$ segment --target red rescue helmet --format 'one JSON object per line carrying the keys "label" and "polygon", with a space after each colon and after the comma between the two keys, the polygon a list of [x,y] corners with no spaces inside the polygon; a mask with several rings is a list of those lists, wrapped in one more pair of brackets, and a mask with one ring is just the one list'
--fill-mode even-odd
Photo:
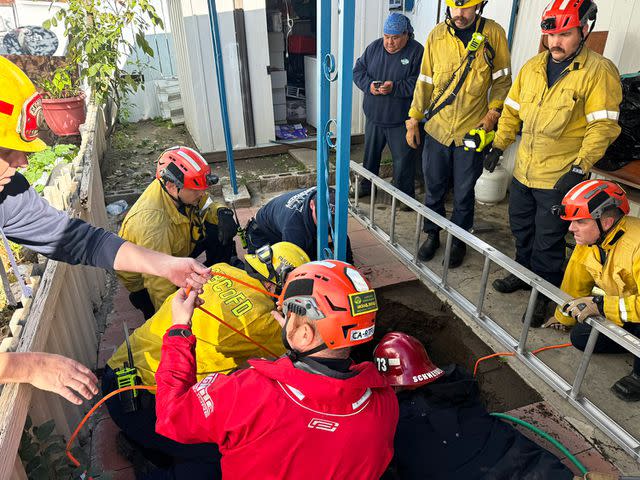
{"label": "red rescue helmet", "polygon": [[545,9],[542,16],[541,27],[543,34],[556,34],[567,31],[573,28],[579,28],[587,25],[589,21],[595,21],[597,13],[597,5],[591,0],[553,0]]}
{"label": "red rescue helmet", "polygon": [[156,176],[157,180],[173,182],[179,190],[183,189],[204,190],[218,182],[218,177],[211,173],[210,167],[204,158],[195,150],[191,148],[183,146],[175,146],[164,151],[158,159],[156,171]]}
{"label": "red rescue helmet", "polygon": [[629,214],[630,209],[628,200],[625,191],[617,184],[611,181],[599,180],[588,180],[580,183],[571,189],[564,197],[561,205],[557,205],[552,208],[552,212],[558,215],[564,220],[570,221],[582,219],[599,219],[604,212],[613,208],[617,208],[625,215]]}
{"label": "red rescue helmet", "polygon": [[399,332],[390,332],[384,336],[374,350],[374,363],[381,374],[387,378],[389,385],[415,388],[432,382],[444,375],[444,371],[433,364],[421,342],[412,336]]}
{"label": "red rescue helmet", "polygon": [[289,311],[313,320],[328,349],[337,349],[354,346],[370,341],[374,335],[376,313],[378,308],[375,292],[361,274],[350,264],[335,260],[326,260],[307,263],[293,270],[288,276],[280,298],[285,318]]}

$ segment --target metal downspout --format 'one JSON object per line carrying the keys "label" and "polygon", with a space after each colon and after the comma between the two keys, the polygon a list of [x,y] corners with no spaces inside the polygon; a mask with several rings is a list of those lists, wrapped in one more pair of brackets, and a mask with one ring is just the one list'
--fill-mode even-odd
{"label": "metal downspout", "polygon": [[240,87],[243,110],[243,120],[247,147],[254,147],[256,143],[254,123],[254,118],[252,105],[251,86],[248,55],[247,48],[247,42],[244,13],[243,4],[243,0],[234,0],[234,21],[237,45],[237,51],[239,62]]}
{"label": "metal downspout", "polygon": [[514,38],[514,31],[518,12],[519,8],[520,0],[512,0],[512,7],[511,16],[509,24],[508,37],[508,46],[510,51],[511,51]]}
{"label": "metal downspout", "polygon": [[214,57],[216,69],[216,74],[221,111],[222,122],[224,134],[227,161],[229,170],[229,176],[234,195],[238,193],[238,189],[233,154],[233,148],[231,136],[224,73],[223,61],[221,49],[221,40],[219,28],[216,4],[216,0],[208,0],[210,26],[214,51]]}

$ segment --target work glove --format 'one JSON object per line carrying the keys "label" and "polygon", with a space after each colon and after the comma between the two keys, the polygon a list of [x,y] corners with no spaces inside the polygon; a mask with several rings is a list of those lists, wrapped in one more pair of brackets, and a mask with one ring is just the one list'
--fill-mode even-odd
{"label": "work glove", "polygon": [[411,148],[416,149],[421,142],[420,135],[420,126],[419,121],[413,118],[409,118],[405,123],[407,132],[406,135],[406,139],[407,143]]}
{"label": "work glove", "polygon": [[478,126],[478,127],[483,129],[488,132],[495,130],[497,124],[501,114],[500,112],[494,109],[490,109],[487,113],[483,118]]}
{"label": "work glove", "polygon": [[225,245],[232,241],[238,230],[238,225],[235,220],[233,212],[230,208],[218,208],[217,214],[218,222],[218,240],[224,245]]}
{"label": "work glove", "polygon": [[570,316],[580,323],[583,323],[588,317],[600,315],[604,316],[604,297],[600,296],[588,296],[586,297],[580,297],[568,302],[562,307],[562,311]]}
{"label": "work glove", "polygon": [[554,189],[560,192],[565,195],[575,186],[584,180],[585,174],[581,167],[578,165],[573,165],[570,171],[561,176],[554,186]]}
{"label": "work glove", "polygon": [[484,158],[484,167],[488,172],[492,173],[497,166],[504,152],[501,149],[493,147],[486,154]]}

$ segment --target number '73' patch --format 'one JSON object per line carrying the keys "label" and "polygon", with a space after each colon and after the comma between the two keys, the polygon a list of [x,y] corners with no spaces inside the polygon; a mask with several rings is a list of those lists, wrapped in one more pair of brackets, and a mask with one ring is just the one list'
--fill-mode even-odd
{"label": "number '73' patch", "polygon": [[378,307],[376,296],[374,290],[367,290],[369,291],[353,293],[349,295],[349,300],[352,316],[356,316],[377,311]]}

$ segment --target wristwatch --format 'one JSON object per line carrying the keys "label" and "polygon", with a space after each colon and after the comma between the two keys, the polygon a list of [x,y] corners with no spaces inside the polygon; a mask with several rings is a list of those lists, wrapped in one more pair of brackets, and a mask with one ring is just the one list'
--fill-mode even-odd
{"label": "wristwatch", "polygon": [[177,328],[169,331],[168,334],[169,337],[180,336],[187,338],[193,335],[190,329],[182,328]]}

